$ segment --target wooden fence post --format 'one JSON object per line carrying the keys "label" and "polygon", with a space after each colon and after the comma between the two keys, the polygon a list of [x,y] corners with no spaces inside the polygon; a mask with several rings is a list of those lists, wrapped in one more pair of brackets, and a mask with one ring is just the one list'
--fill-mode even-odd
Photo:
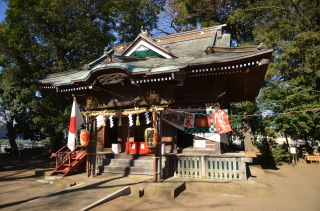
{"label": "wooden fence post", "polygon": [[246,169],[246,164],[243,158],[241,158],[242,168],[242,173],[241,171],[242,175],[242,180],[247,180]]}
{"label": "wooden fence post", "polygon": [[201,156],[201,177],[199,178],[203,179],[207,179],[206,171],[207,167],[207,163],[205,162],[206,160],[204,156]]}

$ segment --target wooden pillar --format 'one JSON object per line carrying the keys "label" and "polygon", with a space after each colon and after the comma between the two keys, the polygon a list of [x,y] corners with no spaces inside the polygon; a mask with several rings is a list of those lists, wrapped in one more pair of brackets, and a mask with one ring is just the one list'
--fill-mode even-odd
{"label": "wooden pillar", "polygon": [[[122,136],[121,135],[122,139],[122,143],[124,143],[123,148],[124,146],[124,152],[127,144],[127,142],[134,142],[134,138],[135,124],[135,119],[133,116],[133,123],[134,123],[132,127],[129,128],[129,120],[128,116],[126,116],[122,118],[122,132],[121,130]],[[128,135],[129,129],[130,131],[129,137]]]}
{"label": "wooden pillar", "polygon": [[157,125],[158,135],[158,139],[159,141],[157,145],[158,156],[159,158],[157,164],[157,173],[158,171],[157,178],[157,179],[159,182],[162,177],[162,151],[161,153],[162,145],[162,111],[160,111],[158,117]]}
{"label": "wooden pillar", "polygon": [[[157,182],[157,159],[156,161],[157,155],[157,145],[154,149],[153,147],[153,165],[154,177],[153,182]],[[155,112],[154,110],[152,113],[152,118],[153,128],[157,128],[157,122],[155,121],[156,117]]]}
{"label": "wooden pillar", "polygon": [[[93,139],[89,141],[88,149],[89,163],[89,172],[91,179],[96,173],[95,169],[96,151],[96,139]],[[96,121],[95,119],[91,121],[89,125],[90,125],[89,128],[90,134],[93,134],[91,135],[96,136],[97,134]]]}
{"label": "wooden pillar", "polygon": [[[86,148],[87,152],[86,163],[86,174],[88,178],[90,176],[89,167],[89,160],[90,144],[90,140],[89,143]],[[86,128],[88,131],[90,127],[89,126],[90,117],[88,116],[86,116]]]}
{"label": "wooden pillar", "polygon": [[216,142],[216,152],[217,154],[221,154],[221,142]]}
{"label": "wooden pillar", "polygon": [[172,144],[173,146],[172,145],[173,149],[173,153],[177,153],[177,128],[173,127],[172,130]]}
{"label": "wooden pillar", "polygon": [[[121,151],[119,152],[124,152],[125,150],[125,143],[123,142],[122,131],[122,126],[118,126],[118,135],[117,139],[118,145],[119,143],[121,147]],[[121,125],[122,123],[122,119],[123,121],[122,117],[120,117],[119,116],[119,120],[120,122],[120,118],[121,118]]]}
{"label": "wooden pillar", "polygon": [[102,126],[97,132],[97,151],[103,151],[103,149],[105,146],[105,139],[107,134],[106,133],[106,126]]}

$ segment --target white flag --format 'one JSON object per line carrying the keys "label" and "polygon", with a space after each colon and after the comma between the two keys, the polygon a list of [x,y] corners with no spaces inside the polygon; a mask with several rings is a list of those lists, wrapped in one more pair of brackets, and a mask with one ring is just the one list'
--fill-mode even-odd
{"label": "white flag", "polygon": [[78,129],[84,122],[84,121],[78,106],[76,100],[74,100],[71,114],[69,130],[68,143],[68,148],[72,151],[74,150],[75,146],[75,140],[76,136],[75,134]]}

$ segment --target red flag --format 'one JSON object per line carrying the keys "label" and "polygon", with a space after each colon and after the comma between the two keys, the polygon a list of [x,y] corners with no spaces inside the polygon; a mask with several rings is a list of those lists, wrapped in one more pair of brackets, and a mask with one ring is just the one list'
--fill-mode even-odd
{"label": "red flag", "polygon": [[225,133],[232,131],[231,127],[228,120],[225,110],[222,110],[211,114],[212,119],[213,119],[214,124],[216,128],[217,132],[219,135]]}
{"label": "red flag", "polygon": [[76,134],[75,136],[76,131],[84,122],[83,118],[81,114],[78,106],[75,100],[74,100],[71,114],[69,130],[68,143],[68,147],[72,152],[75,147],[75,142]]}

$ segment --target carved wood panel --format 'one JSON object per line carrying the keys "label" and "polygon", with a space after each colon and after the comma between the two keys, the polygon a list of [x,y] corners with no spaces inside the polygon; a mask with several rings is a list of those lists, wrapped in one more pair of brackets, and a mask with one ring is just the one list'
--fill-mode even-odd
{"label": "carved wood panel", "polygon": [[116,74],[111,74],[99,76],[97,79],[102,85],[110,85],[120,83],[122,82],[127,78],[123,75],[125,74],[119,73],[114,73]]}

